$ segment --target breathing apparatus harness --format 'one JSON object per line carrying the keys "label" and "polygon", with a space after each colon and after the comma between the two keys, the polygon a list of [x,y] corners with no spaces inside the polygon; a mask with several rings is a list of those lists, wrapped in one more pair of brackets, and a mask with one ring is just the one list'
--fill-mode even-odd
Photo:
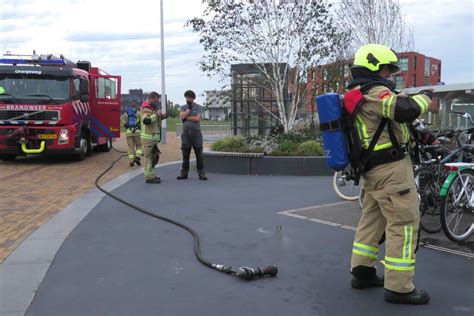
{"label": "breathing apparatus harness", "polygon": [[[403,159],[407,152],[407,148],[399,143],[396,137],[390,122],[387,118],[382,118],[367,148],[363,149],[355,124],[355,118],[357,114],[364,102],[364,95],[368,93],[370,89],[376,86],[384,85],[395,93],[389,86],[380,81],[363,84],[360,88],[351,90],[345,94],[343,101],[344,108],[346,113],[343,125],[345,125],[347,137],[349,153],[351,164],[351,173],[350,178],[354,180],[355,184],[358,185],[362,174],[377,166]],[[376,151],[374,149],[386,126],[393,147]]]}

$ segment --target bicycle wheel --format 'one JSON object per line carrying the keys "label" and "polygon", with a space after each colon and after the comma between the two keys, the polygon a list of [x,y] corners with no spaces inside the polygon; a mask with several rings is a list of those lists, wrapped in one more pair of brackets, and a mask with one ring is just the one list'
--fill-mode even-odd
{"label": "bicycle wheel", "polygon": [[439,194],[440,186],[437,181],[436,173],[431,168],[423,167],[415,171],[415,179],[420,201],[419,205],[420,217],[420,226],[425,232],[434,233],[441,231],[440,212],[440,201]]}
{"label": "bicycle wheel", "polygon": [[341,198],[345,200],[353,201],[358,199],[361,186],[360,187],[360,183],[357,187],[352,180],[347,180],[345,175],[345,171],[335,172],[333,179],[333,187],[337,195]]}
{"label": "bicycle wheel", "polygon": [[453,180],[448,189],[448,193],[441,201],[441,208],[440,213],[442,228],[448,238],[452,241],[459,242],[467,240],[474,232],[473,186],[474,178],[474,170],[467,169],[460,171],[459,175]]}
{"label": "bicycle wheel", "polygon": [[361,209],[363,208],[364,194],[365,192],[363,188],[361,186],[360,192],[358,198],[359,204]]}

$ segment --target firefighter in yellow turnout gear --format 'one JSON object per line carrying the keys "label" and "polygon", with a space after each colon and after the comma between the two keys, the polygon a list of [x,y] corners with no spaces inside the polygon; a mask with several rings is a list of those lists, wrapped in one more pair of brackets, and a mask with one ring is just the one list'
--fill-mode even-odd
{"label": "firefighter in yellow turnout gear", "polygon": [[141,141],[141,122],[140,113],[138,112],[134,103],[132,103],[127,111],[123,114],[121,118],[122,122],[122,126],[124,126],[126,130],[126,135],[128,147],[128,155],[130,166],[133,168],[134,164],[141,165],[141,161],[140,157],[143,156],[142,146]]}
{"label": "firefighter in yellow turnout gear", "polygon": [[158,146],[161,139],[161,120],[165,118],[162,114],[159,108],[160,95],[155,92],[151,92],[146,102],[144,102],[141,108],[141,116],[142,120],[141,129],[141,140],[143,147],[145,159],[144,172],[146,183],[161,183],[161,179],[155,174],[155,167],[159,160],[159,156],[160,152]]}
{"label": "firefighter in yellow turnout gear", "polygon": [[[348,84],[348,89],[371,85],[355,118],[355,123],[360,142],[364,149],[368,148],[370,142],[384,117],[387,122],[363,172],[364,186],[365,191],[362,214],[354,240],[351,260],[352,288],[385,287],[385,300],[391,303],[410,304],[426,304],[429,300],[429,295],[423,290],[415,289],[413,282],[415,263],[415,253],[420,219],[417,194],[411,161],[407,151],[407,145],[411,137],[409,124],[421,114],[427,112],[433,93],[427,89],[412,97],[397,94],[394,83],[386,78],[399,71],[397,56],[389,47],[376,44],[363,45],[357,52],[351,69],[353,80]],[[375,263],[378,257],[379,244],[385,232],[385,257],[382,262],[385,268],[385,278],[376,274]]]}

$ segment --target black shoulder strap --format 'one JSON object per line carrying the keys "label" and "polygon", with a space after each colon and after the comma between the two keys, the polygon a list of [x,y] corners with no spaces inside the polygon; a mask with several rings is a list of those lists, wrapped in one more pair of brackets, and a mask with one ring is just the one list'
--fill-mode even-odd
{"label": "black shoulder strap", "polygon": [[357,158],[359,162],[357,164],[354,169],[353,167],[353,173],[354,181],[355,185],[358,185],[362,174],[364,171],[365,167],[371,156],[373,152],[373,150],[379,139],[388,121],[386,118],[382,118],[382,119],[371,141],[367,150],[366,151],[362,151],[363,155],[362,157]]}
{"label": "black shoulder strap", "polygon": [[374,135],[364,156],[361,161],[361,170],[362,172],[371,155],[375,146],[377,143],[384,129],[386,124],[388,123],[389,129],[390,131],[390,124],[386,118],[382,118],[382,119]]}
{"label": "black shoulder strap", "polygon": [[374,81],[372,82],[371,82],[361,85],[360,90],[364,95],[367,94],[370,90],[372,88],[376,86],[384,86],[388,88],[391,91],[395,93],[396,93],[389,85],[383,82],[379,81]]}
{"label": "black shoulder strap", "polygon": [[389,121],[388,124],[388,133],[393,146],[400,152],[401,150],[401,146],[397,139],[396,138],[392,127]]}

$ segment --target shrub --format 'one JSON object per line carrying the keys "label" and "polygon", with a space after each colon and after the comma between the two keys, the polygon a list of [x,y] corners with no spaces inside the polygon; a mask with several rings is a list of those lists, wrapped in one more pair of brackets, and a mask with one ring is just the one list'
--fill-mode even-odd
{"label": "shrub", "polygon": [[260,135],[250,135],[242,137],[227,137],[217,141],[212,144],[211,149],[215,151],[230,152],[241,152],[248,153],[252,152],[259,153],[264,153],[271,156],[321,156],[325,154],[321,144],[321,139],[320,132],[316,129],[306,128],[302,128],[286,134],[279,134],[267,137]]}
{"label": "shrub", "polygon": [[267,137],[260,135],[248,135],[243,138],[243,142],[247,145],[252,148],[256,148],[261,149],[261,151],[257,151],[255,152],[260,152],[269,153],[277,149],[278,145],[274,137]]}
{"label": "shrub", "polygon": [[244,146],[243,140],[242,137],[227,137],[220,140],[218,140],[211,145],[211,149],[214,151],[229,152],[240,152],[240,151]]}
{"label": "shrub", "polygon": [[321,156],[325,153],[324,152],[322,145],[314,140],[310,140],[299,144],[297,148],[298,155],[305,156]]}

